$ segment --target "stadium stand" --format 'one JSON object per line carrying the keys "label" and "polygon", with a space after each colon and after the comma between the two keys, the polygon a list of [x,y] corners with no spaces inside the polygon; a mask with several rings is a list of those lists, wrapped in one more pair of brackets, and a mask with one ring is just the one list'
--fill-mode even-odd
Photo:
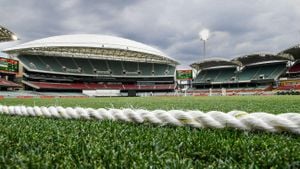
{"label": "stadium stand", "polygon": [[286,57],[290,58],[291,62],[290,61],[289,65],[290,66],[287,72],[281,76],[279,80],[279,84],[277,90],[291,91],[294,90],[300,90],[300,44],[295,45],[279,53],[279,55],[282,55]]}
{"label": "stadium stand", "polygon": [[273,63],[258,65],[247,66],[243,69],[241,71],[238,75],[239,79],[239,81],[249,81],[254,80],[271,79],[275,79],[283,73],[286,69],[286,64],[285,62],[281,62],[279,63]]}
{"label": "stadium stand", "polygon": [[132,85],[116,84],[108,84],[88,83],[60,83],[44,82],[24,81],[23,82],[23,83],[36,89],[54,89],[54,88],[58,90],[90,90],[105,89],[109,89],[128,90],[174,90],[175,85],[174,84],[170,84],[150,85],[136,85],[130,84]]}
{"label": "stadium stand", "polygon": [[73,90],[80,90],[115,89],[126,91],[132,90],[139,91],[155,91],[159,90],[174,91],[175,85],[175,70],[178,62],[158,50],[144,44],[126,39],[116,37],[99,35],[63,35],[34,41],[19,45],[15,47],[7,49],[4,52],[17,57],[23,65],[24,69],[23,82],[25,89],[42,91]]}
{"label": "stadium stand", "polygon": [[300,85],[296,84],[298,85],[281,85],[276,89],[279,90],[300,90]]}
{"label": "stadium stand", "polygon": [[298,63],[300,62],[296,63],[291,67],[289,68],[288,73],[300,73],[300,63]]}
{"label": "stadium stand", "polygon": [[208,59],[201,62],[198,62],[191,65],[191,67],[195,68],[195,69],[199,70],[199,72],[193,82],[194,85],[201,84],[221,83],[225,83],[234,80],[233,77],[235,76],[235,72],[237,68],[238,64],[229,61],[225,59],[217,58],[211,58],[213,59]]}
{"label": "stadium stand", "polygon": [[251,54],[236,58],[230,61],[225,59],[215,58],[209,59],[199,62],[194,63],[190,66],[199,71],[196,77],[193,81],[193,88],[188,91],[197,92],[196,90],[206,93],[211,89],[220,90],[224,88],[230,92],[233,91],[241,92],[242,91],[267,91],[275,87],[276,83],[280,76],[286,72],[287,68],[287,63],[289,62],[289,58],[281,55],[276,55],[264,53],[259,54]]}
{"label": "stadium stand", "polygon": [[206,69],[201,71],[198,75],[194,81],[194,82],[203,83],[207,83],[211,82],[218,83],[232,81],[232,79],[235,75],[234,73],[236,70],[236,68],[216,68],[212,69]]}
{"label": "stadium stand", "polygon": [[9,87],[16,88],[22,87],[20,85],[11,81],[5,80],[7,79],[0,78],[0,87],[7,87],[5,88]]}
{"label": "stadium stand", "polygon": [[215,80],[213,81],[218,82],[226,82],[235,80],[232,78],[236,75],[234,73],[236,69],[234,68],[225,68],[221,70],[220,70]]}
{"label": "stadium stand", "polygon": [[78,75],[96,76],[101,75],[122,76],[120,77],[129,76],[173,76],[175,71],[175,67],[171,67],[167,65],[152,63],[143,63],[122,61],[104,60],[89,59],[75,58],[59,57],[43,56],[25,55],[21,55],[17,57],[24,65],[28,70],[39,72],[46,72],[54,74],[57,73],[63,74]]}

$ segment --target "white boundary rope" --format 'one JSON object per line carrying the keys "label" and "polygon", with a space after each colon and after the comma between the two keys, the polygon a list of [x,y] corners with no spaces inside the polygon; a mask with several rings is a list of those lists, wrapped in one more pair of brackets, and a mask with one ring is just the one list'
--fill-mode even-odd
{"label": "white boundary rope", "polygon": [[280,132],[284,131],[293,133],[300,134],[300,113],[287,113],[275,115],[261,112],[251,113],[240,111],[233,111],[226,113],[218,111],[212,111],[205,113],[198,111],[193,111],[171,110],[170,111],[158,110],[151,111],[140,109],[107,109],[101,108],[97,109],[76,107],[77,108],[64,108],[59,106],[43,107],[33,106],[35,107],[17,106],[10,106],[0,105],[0,114],[27,116],[38,116],[52,118],[77,119],[85,119],[89,120],[93,119],[98,120],[116,120],[128,122],[141,123],[168,124],[178,126],[191,126],[197,128],[231,128],[248,131],[253,130],[258,130],[270,132]]}

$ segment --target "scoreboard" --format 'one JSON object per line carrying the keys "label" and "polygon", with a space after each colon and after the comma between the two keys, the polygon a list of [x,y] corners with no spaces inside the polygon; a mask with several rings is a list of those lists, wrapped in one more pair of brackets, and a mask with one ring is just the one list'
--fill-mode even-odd
{"label": "scoreboard", "polygon": [[18,71],[19,66],[19,62],[16,60],[6,58],[0,57],[0,71],[5,72],[13,72],[17,73]]}
{"label": "scoreboard", "polygon": [[177,80],[191,80],[193,78],[193,74],[192,70],[177,70],[176,72],[176,76]]}

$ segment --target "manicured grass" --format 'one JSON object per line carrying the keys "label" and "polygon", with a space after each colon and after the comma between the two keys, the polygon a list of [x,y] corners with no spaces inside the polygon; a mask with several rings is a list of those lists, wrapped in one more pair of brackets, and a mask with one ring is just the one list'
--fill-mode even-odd
{"label": "manicured grass", "polygon": [[[0,168],[10,167],[23,168],[141,168],[284,168],[292,166],[296,168],[300,168],[300,136],[285,133],[277,134],[258,132],[245,132],[232,130],[195,129],[187,127],[158,126],[147,124],[137,124],[107,121],[64,120],[26,117],[15,117],[0,115]],[[198,109],[204,111],[217,110],[221,111],[242,110],[249,112],[262,111],[272,113],[300,112],[300,97],[294,96],[272,96],[268,97],[159,97],[137,98],[106,98],[84,99],[2,99],[0,104],[11,105],[39,105],[48,106],[52,105],[92,107],[96,108],[103,107],[127,108],[129,107],[151,109],[176,109],[191,110]]]}
{"label": "manicured grass", "polygon": [[83,98],[71,99],[6,99],[0,100],[0,104],[19,105],[26,105],[49,106],[58,105],[66,107],[69,106],[73,107],[76,106],[87,107],[100,108],[98,107],[111,108],[113,107],[118,108],[143,108],[151,110],[158,109],[170,110],[171,109],[194,110],[196,109],[204,112],[214,110],[227,112],[233,110],[241,110],[249,112],[266,112],[273,113],[300,112],[300,96],[249,96],[235,97],[231,96],[229,97],[150,97],[120,98],[91,98],[87,99]]}

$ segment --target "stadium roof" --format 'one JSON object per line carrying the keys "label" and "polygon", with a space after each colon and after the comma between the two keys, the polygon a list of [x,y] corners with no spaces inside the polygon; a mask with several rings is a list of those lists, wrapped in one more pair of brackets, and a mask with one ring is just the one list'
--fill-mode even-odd
{"label": "stadium roof", "polygon": [[295,60],[299,60],[300,58],[300,44],[298,44],[296,45],[291,47],[279,53],[279,55],[283,55],[287,57],[293,58]]}
{"label": "stadium roof", "polygon": [[12,32],[7,29],[7,28],[0,26],[0,42],[4,42],[8,41],[17,40],[17,36]]}
{"label": "stadium roof", "polygon": [[75,57],[83,57],[107,59],[117,60],[138,61],[142,61],[164,63],[177,65],[179,63],[162,52],[150,46],[131,40],[123,38],[111,36],[104,35],[82,34],[78,34],[76,35],[67,35],[55,36],[47,38],[37,40],[26,43],[10,48],[3,50],[9,54],[24,54],[41,55]]}
{"label": "stadium roof", "polygon": [[245,55],[232,59],[232,62],[239,63],[243,65],[248,65],[262,63],[268,63],[282,61],[287,61],[291,59],[282,55],[277,55],[269,53],[253,53],[255,54],[251,54]]}
{"label": "stadium roof", "polygon": [[210,58],[205,60],[197,62],[196,62],[190,65],[193,68],[197,70],[209,68],[226,67],[235,67],[239,65],[238,63],[235,63],[226,59],[220,58]]}

